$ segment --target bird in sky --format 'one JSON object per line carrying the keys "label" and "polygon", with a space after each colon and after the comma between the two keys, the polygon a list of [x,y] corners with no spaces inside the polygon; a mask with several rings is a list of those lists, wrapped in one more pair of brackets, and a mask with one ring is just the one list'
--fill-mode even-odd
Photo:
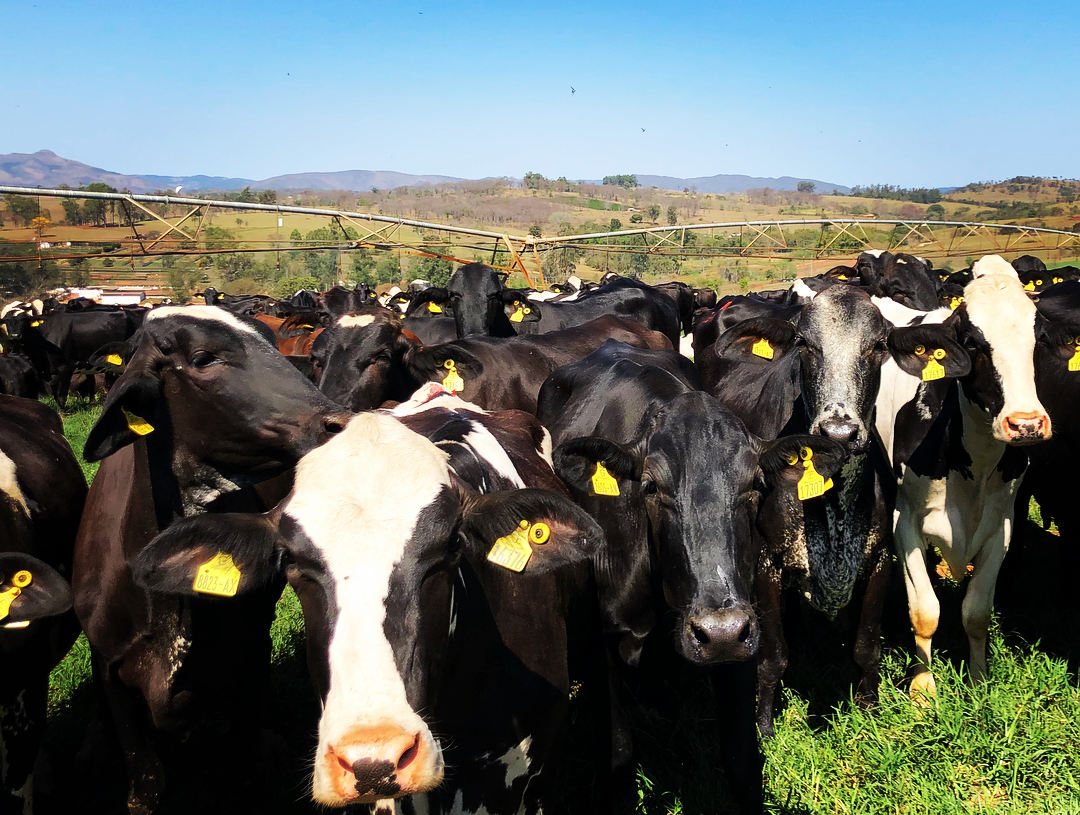
{"label": "bird in sky", "polygon": [[573,96],[576,92],[576,89],[572,86],[570,87],[571,93]]}
{"label": "bird in sky", "polygon": [[642,127],[641,130],[642,133],[646,132],[646,129]]}

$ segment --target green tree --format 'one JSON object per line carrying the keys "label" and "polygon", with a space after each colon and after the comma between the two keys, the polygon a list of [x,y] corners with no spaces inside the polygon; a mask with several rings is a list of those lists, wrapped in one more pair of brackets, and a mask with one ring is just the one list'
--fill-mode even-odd
{"label": "green tree", "polygon": [[251,190],[250,186],[245,186],[240,192],[237,197],[238,202],[252,203],[256,201],[256,196],[255,192]]}
{"label": "green tree", "polygon": [[371,251],[365,248],[360,248],[352,253],[351,264],[355,280],[358,282],[363,282],[373,285],[378,282],[375,270],[377,263],[376,259]]}
{"label": "green tree", "polygon": [[542,174],[528,171],[524,174],[523,183],[526,189],[539,190],[547,181],[547,180]]}
{"label": "green tree", "polygon": [[319,283],[315,278],[307,276],[286,276],[278,280],[270,292],[272,296],[279,299],[286,299],[290,297],[298,291],[302,289],[319,291]]}
{"label": "green tree", "polygon": [[36,197],[13,194],[7,194],[4,198],[14,223],[22,222],[24,226],[29,226],[32,220],[40,215],[40,206]]}
{"label": "green tree", "polygon": [[630,223],[635,224],[643,222],[643,217],[641,213],[632,213],[629,219]]}
{"label": "green tree", "polygon": [[277,194],[275,190],[269,189],[267,190],[262,190],[258,192],[256,197],[258,203],[270,205],[277,203]]}
{"label": "green tree", "polygon": [[619,186],[628,189],[632,189],[639,186],[636,176],[632,174],[620,174],[618,175],[612,175],[603,177],[602,184],[605,185]]}
{"label": "green tree", "polygon": [[167,276],[168,285],[171,292],[171,300],[184,305],[190,301],[192,292],[196,287],[201,276],[197,269],[175,266],[169,269]]}
{"label": "green tree", "polygon": [[435,286],[446,286],[453,272],[451,261],[442,258],[430,257],[423,257],[410,268],[410,275],[415,278],[428,280]]}
{"label": "green tree", "polygon": [[385,252],[379,258],[376,264],[375,271],[375,275],[378,283],[391,283],[396,284],[401,282],[402,278],[402,272],[399,259],[395,253],[391,252]]}
{"label": "green tree", "polygon": [[538,238],[542,236],[542,230],[539,224],[533,224],[529,229],[528,234],[534,237],[538,237]]}
{"label": "green tree", "polygon": [[674,205],[670,205],[667,209],[667,220],[669,225],[676,225],[678,221],[678,217],[676,208]]}
{"label": "green tree", "polygon": [[231,253],[218,256],[217,266],[221,272],[223,281],[231,283],[241,278],[250,276],[255,264],[251,255],[242,253]]}
{"label": "green tree", "polygon": [[935,203],[928,207],[925,213],[925,218],[928,220],[943,220],[945,215],[945,208],[939,203]]}
{"label": "green tree", "polygon": [[233,234],[225,228],[211,225],[206,227],[203,232],[204,240],[204,247],[207,249],[218,249],[229,248],[229,244],[233,238]]}
{"label": "green tree", "polygon": [[799,181],[797,185],[797,191],[805,193],[813,193],[815,189],[815,183],[811,181],[803,180],[805,181]]}
{"label": "green tree", "polygon": [[611,218],[609,224],[609,231],[618,231],[622,229],[623,225],[621,221],[617,218]]}
{"label": "green tree", "polygon": [[657,223],[661,213],[661,209],[659,205],[656,204],[652,204],[647,207],[646,213],[651,223]]}
{"label": "green tree", "polygon": [[82,212],[78,200],[71,198],[62,198],[61,203],[65,216],[65,221],[70,225],[80,225],[83,221]]}

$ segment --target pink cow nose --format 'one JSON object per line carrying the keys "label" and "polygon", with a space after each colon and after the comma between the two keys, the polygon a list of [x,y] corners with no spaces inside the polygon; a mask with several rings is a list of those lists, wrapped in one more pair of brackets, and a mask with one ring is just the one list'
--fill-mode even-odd
{"label": "pink cow nose", "polygon": [[1003,423],[1005,434],[1012,442],[1034,442],[1051,438],[1051,425],[1049,417],[1044,413],[1033,411],[1018,411],[1009,414],[1004,418]]}
{"label": "pink cow nose", "polygon": [[367,802],[420,792],[441,780],[428,777],[434,760],[420,733],[404,731],[390,725],[365,728],[354,728],[335,744],[329,747],[327,759],[332,763],[335,785],[344,799],[359,793],[358,801]]}

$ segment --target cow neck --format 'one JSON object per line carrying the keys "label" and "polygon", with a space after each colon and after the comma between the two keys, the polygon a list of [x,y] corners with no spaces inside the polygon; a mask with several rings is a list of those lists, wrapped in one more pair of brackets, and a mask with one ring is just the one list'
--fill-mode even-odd
{"label": "cow neck", "polygon": [[992,418],[982,409],[965,395],[962,382],[958,390],[959,404],[959,415],[962,431],[963,445],[968,455],[972,472],[978,474],[987,474],[996,468],[1008,446],[993,436]]}
{"label": "cow neck", "polygon": [[207,512],[215,502],[240,491],[245,485],[229,478],[211,466],[196,460],[182,448],[175,444],[171,427],[162,427],[135,443],[143,446],[148,464],[155,513],[159,528],[163,529],[179,517],[189,517]]}

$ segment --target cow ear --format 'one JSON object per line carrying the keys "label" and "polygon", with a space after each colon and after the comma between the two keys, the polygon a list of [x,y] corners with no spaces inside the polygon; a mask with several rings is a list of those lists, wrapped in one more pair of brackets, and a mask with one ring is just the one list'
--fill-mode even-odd
{"label": "cow ear", "polygon": [[759,464],[768,484],[774,488],[797,490],[798,482],[810,471],[809,462],[815,471],[825,479],[829,479],[838,474],[848,454],[843,444],[819,435],[793,435],[779,438],[766,445],[759,458]]}
{"label": "cow ear", "polygon": [[148,591],[191,596],[206,594],[229,597],[263,587],[272,582],[279,573],[281,538],[276,526],[267,516],[242,513],[210,513],[178,521],[156,537],[131,560],[130,565],[135,583]]}
{"label": "cow ear", "polygon": [[597,436],[572,438],[559,445],[552,454],[555,472],[566,484],[587,494],[614,496],[620,494],[618,480],[640,481],[643,467],[643,457],[638,445],[631,446],[619,444]]}
{"label": "cow ear", "polygon": [[720,336],[714,346],[715,352],[719,357],[733,361],[766,364],[779,360],[795,346],[795,328],[790,322],[768,317],[757,317],[742,321],[730,327]]}
{"label": "cow ear", "polygon": [[438,313],[450,302],[450,294],[446,288],[433,286],[413,295],[406,314],[410,316],[422,310],[428,310],[434,313]]}
{"label": "cow ear", "polygon": [[26,623],[45,617],[58,615],[68,610],[72,604],[72,595],[69,583],[54,569],[38,559],[19,552],[0,553],[0,627],[23,627]]}
{"label": "cow ear", "polygon": [[102,413],[88,435],[84,448],[84,458],[91,462],[98,461],[155,430],[155,414],[161,391],[161,382],[157,376],[145,370],[134,371],[129,368],[112,387],[104,404]]}
{"label": "cow ear", "polygon": [[971,369],[970,355],[955,339],[952,328],[939,324],[925,324],[912,326],[891,328],[887,340],[889,351],[899,367],[907,373],[927,381],[945,378],[958,378],[967,375]]}
{"label": "cow ear", "polygon": [[598,554],[604,542],[603,531],[591,516],[567,498],[543,489],[523,489],[471,496],[464,502],[459,533],[464,545],[466,557],[475,564],[485,561],[518,572],[533,574],[543,573],[567,564],[591,559]]}
{"label": "cow ear", "polygon": [[503,303],[503,310],[509,320],[514,323],[529,322],[538,322],[541,317],[541,308],[538,301],[534,301],[513,290],[503,290],[500,296]]}

